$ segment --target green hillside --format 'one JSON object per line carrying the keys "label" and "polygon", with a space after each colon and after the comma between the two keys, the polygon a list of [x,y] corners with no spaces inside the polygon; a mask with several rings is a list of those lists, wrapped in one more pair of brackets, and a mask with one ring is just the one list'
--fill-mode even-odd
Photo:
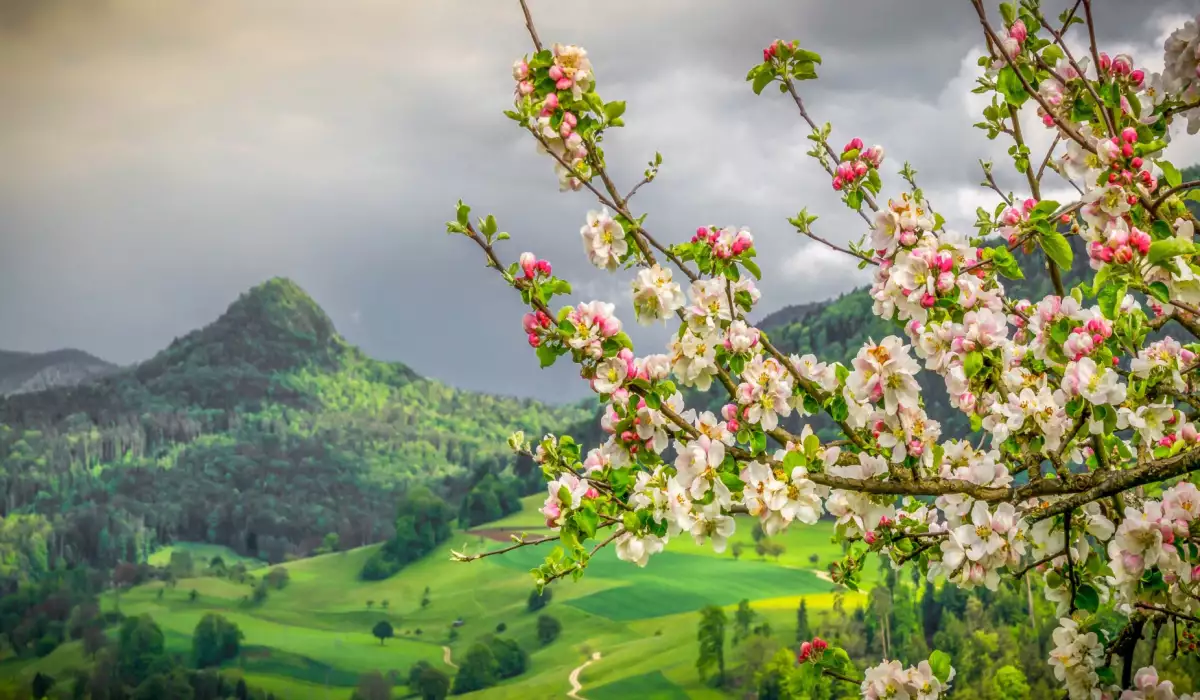
{"label": "green hillside", "polygon": [[[514,640],[531,655],[526,673],[468,698],[561,698],[570,688],[567,676],[596,650],[602,654],[580,677],[589,697],[724,697],[700,682],[695,673],[697,609],[710,603],[727,607],[730,615],[740,599],[750,599],[761,621],[768,621],[782,643],[794,636],[796,610],[802,597],[814,615],[835,605],[832,587],[813,572],[842,553],[827,522],[812,528],[798,528],[780,539],[788,548],[780,562],[756,557],[750,549],[738,560],[679,539],[644,570],[617,560],[610,549],[595,557],[584,580],[555,584],[549,605],[534,613],[526,608],[532,584],[528,571],[544,553],[533,547],[467,564],[450,562],[450,548],[478,551],[501,546],[491,538],[501,522],[468,533],[461,531],[432,554],[383,582],[363,582],[356,575],[376,545],[287,563],[288,583],[259,603],[251,602],[254,581],[237,582],[217,575],[179,578],[174,584],[155,581],[100,598],[103,612],[119,610],[124,616],[150,615],[163,631],[167,652],[189,657],[194,627],[205,614],[216,612],[238,625],[244,635],[240,657],[222,666],[228,677],[244,677],[249,685],[288,698],[347,698],[363,673],[396,671],[402,682],[412,665],[423,659],[453,676],[454,668],[446,665],[443,646],[450,647],[450,661],[459,664],[477,640],[491,634]],[[26,686],[39,671],[61,678],[91,665],[78,641],[70,641],[42,659],[0,662],[0,685]],[[561,637],[545,646],[538,641],[536,627],[539,614],[553,615],[562,625]],[[396,636],[382,644],[370,632],[384,618],[392,623]],[[839,603],[851,611],[865,603],[864,594],[843,593]],[[523,516],[535,512],[541,497],[526,498]],[[749,542],[751,525],[743,519],[737,541]],[[464,620],[452,640],[453,621]],[[429,604],[420,604],[427,586]]]}
{"label": "green hillside", "polygon": [[148,361],[88,385],[0,399],[0,572],[0,593],[21,582],[42,580],[56,567],[75,564],[106,568],[122,561],[141,562],[154,547],[178,540],[210,543],[273,562],[314,552],[333,534],[344,548],[379,542],[390,536],[398,494],[418,484],[454,502],[485,473],[537,481],[530,464],[516,464],[505,446],[505,437],[518,428],[535,435],[558,430],[590,413],[577,407],[553,407],[531,400],[493,396],[460,390],[421,376],[402,364],[375,361],[342,339],[323,310],[292,281],[275,278],[244,293],[214,323],[181,337]]}

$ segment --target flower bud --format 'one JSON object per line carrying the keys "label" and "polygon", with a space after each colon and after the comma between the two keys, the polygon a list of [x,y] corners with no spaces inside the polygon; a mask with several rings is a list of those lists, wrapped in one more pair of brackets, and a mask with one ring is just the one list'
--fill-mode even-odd
{"label": "flower bud", "polygon": [[556,93],[551,93],[546,96],[543,105],[543,109],[550,111],[553,111],[557,109],[560,104]]}
{"label": "flower bud", "polygon": [[534,333],[530,333],[528,336],[528,341],[530,346],[536,348],[540,346],[541,339],[538,335]]}
{"label": "flower bud", "polygon": [[1135,86],[1139,87],[1144,83],[1145,75],[1143,70],[1137,69],[1131,72],[1129,77]]}
{"label": "flower bud", "polygon": [[1133,71],[1133,58],[1126,54],[1118,54],[1112,61],[1112,69],[1115,74],[1127,76]]}
{"label": "flower bud", "polygon": [[537,260],[533,253],[529,252],[523,252],[519,258],[519,263],[527,278],[533,278],[536,273]]}
{"label": "flower bud", "polygon": [[1009,36],[1018,42],[1023,44],[1027,37],[1027,28],[1023,21],[1018,19],[1013,24],[1009,29]]}
{"label": "flower bud", "polygon": [[514,80],[521,81],[525,80],[529,74],[529,65],[523,60],[518,60],[514,62],[512,72]]}
{"label": "flower bud", "polygon": [[1103,52],[1099,54],[1099,60],[1098,64],[1100,69],[1106,72],[1110,70],[1112,66],[1112,60],[1107,54]]}

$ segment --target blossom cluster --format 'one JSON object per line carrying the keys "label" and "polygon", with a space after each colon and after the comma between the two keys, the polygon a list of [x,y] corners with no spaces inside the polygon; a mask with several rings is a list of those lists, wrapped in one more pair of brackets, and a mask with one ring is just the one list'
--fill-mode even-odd
{"label": "blossom cluster", "polygon": [[955,674],[952,668],[944,681],[937,677],[928,661],[923,661],[915,667],[904,667],[901,662],[893,660],[884,662],[867,670],[861,685],[862,699],[867,700],[891,700],[895,698],[909,698],[925,700],[936,700],[946,694]]}
{"label": "blossom cluster", "polygon": [[[542,514],[566,546],[534,572],[540,582],[583,571],[590,556],[581,543],[610,527],[618,558],[644,566],[676,536],[722,551],[745,513],[769,536],[829,515],[853,550],[832,569],[835,581],[853,586],[865,551],[880,552],[898,566],[913,562],[929,580],[997,589],[1002,575],[1037,570],[1061,617],[1049,662],[1071,698],[1175,697],[1173,686],[1145,667],[1128,689],[1111,686],[1108,648],[1116,633],[1096,614],[1101,606],[1133,614],[1188,615],[1198,612],[1200,489],[1180,477],[1200,469],[1200,433],[1190,412],[1198,347],[1159,332],[1169,319],[1199,339],[1200,272],[1192,218],[1171,194],[1186,188],[1162,153],[1174,114],[1186,117],[1190,134],[1200,129],[1200,29],[1191,21],[1165,41],[1165,70],[1148,76],[1127,54],[1076,60],[1058,34],[1043,40],[1046,25],[1035,4],[1006,5],[1004,28],[989,41],[981,86],[997,95],[980,126],[1015,137],[1014,166],[1028,177],[1030,196],[1001,195],[994,212],[979,209],[978,236],[950,229],[916,185],[907,164],[901,174],[911,189],[878,204],[884,149],[851,138],[838,157],[828,142],[829,128],[813,127],[814,152],[849,206],[867,217],[869,230],[849,252],[875,268],[869,292],[874,314],[902,330],[864,343],[847,365],[782,352],[746,318],[760,299],[754,237],[746,228],[703,226],[685,243],[664,247],[650,237],[604,169],[599,132],[620,123],[625,104],[601,101],[586,50],[557,44],[515,64],[517,119],[554,158],[562,189],[607,188],[602,210],[589,212],[579,234],[589,263],[607,272],[637,266],[630,290],[637,322],[681,321],[662,353],[637,355],[611,304],[595,301],[550,311],[549,297],[570,291],[545,262],[527,253],[506,275],[531,307],[521,326],[544,366],[569,353],[603,404],[604,443],[584,454],[570,440],[547,437],[534,453],[550,481]],[[891,660],[867,670],[861,684],[863,698],[940,698],[954,676],[947,661],[933,658],[911,668]],[[757,93],[773,81],[796,98],[795,81],[814,78],[819,55],[777,40],[748,77]],[[951,438],[928,412],[919,376],[923,370],[939,378],[951,405],[981,436],[971,441]],[[1055,291],[1039,299],[1013,298],[1003,280],[1025,277],[1018,250],[1045,259]],[[1028,102],[1056,137],[1036,175],[1016,120]],[[1042,197],[1040,179],[1048,167],[1080,189],[1080,200],[1067,205]],[[680,387],[708,391],[717,382],[729,398],[712,411],[687,408]],[[1077,237],[1095,274],[1091,283],[1067,289],[1059,274],[1072,268]],[[800,662],[820,662],[829,646],[818,638],[801,645]],[[819,414],[844,434],[831,441],[803,419]],[[450,230],[479,238],[462,218]]]}

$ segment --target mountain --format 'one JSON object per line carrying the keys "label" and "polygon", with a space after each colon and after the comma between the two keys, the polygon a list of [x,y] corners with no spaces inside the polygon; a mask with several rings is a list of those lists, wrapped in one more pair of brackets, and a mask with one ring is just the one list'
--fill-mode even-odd
{"label": "mountain", "polygon": [[0,398],[0,516],[0,536],[0,582],[14,570],[53,566],[56,561],[103,566],[138,560],[154,545],[180,539],[215,543],[276,561],[314,551],[331,534],[349,547],[390,538],[398,496],[415,486],[427,487],[441,498],[458,500],[487,474],[531,481],[541,478],[531,463],[517,463],[505,445],[507,436],[519,428],[534,436],[560,430],[588,414],[579,406],[549,406],[536,401],[468,392],[422,376],[403,364],[375,361],[344,340],[319,306],[291,280],[273,279],[244,293],[215,322],[177,339],[148,361],[85,384]]}
{"label": "mountain", "polygon": [[63,349],[44,353],[35,353],[0,350],[0,396],[39,391],[52,388],[77,385],[111,373],[119,368],[118,366],[76,349]]}

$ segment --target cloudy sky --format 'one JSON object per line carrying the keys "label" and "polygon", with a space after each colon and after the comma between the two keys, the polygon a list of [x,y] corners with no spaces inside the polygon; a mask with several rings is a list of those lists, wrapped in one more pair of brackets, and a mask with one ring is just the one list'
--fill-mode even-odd
{"label": "cloudy sky", "polygon": [[[535,251],[575,284],[578,297],[615,299],[629,321],[628,276],[609,276],[588,268],[577,232],[592,202],[586,193],[558,193],[550,161],[500,112],[511,103],[511,62],[531,48],[516,0],[206,0],[2,0],[0,15],[0,348],[36,351],[75,346],[121,364],[146,359],[177,336],[215,319],[241,291],[275,274],[294,278],[328,311],[343,334],[377,358],[404,361],[419,371],[463,387],[565,400],[587,393],[569,365],[542,372],[521,336],[519,300],[488,270],[470,242],[443,232],[458,197],[497,217],[515,239],[503,251],[511,261],[523,250]],[[970,92],[982,43],[968,0],[678,0],[530,1],[542,38],[587,46],[605,98],[627,100],[626,127],[605,140],[617,182],[631,185],[657,149],[665,159],[659,179],[639,194],[635,206],[661,241],[678,241],[706,223],[749,226],[756,236],[765,277],[761,311],[837,295],[867,280],[853,265],[798,238],[785,221],[803,206],[820,215],[819,232],[841,242],[860,236],[864,225],[841,207],[819,167],[806,156],[806,131],[793,107],[776,93],[756,98],[742,78],[776,36],[796,39],[825,57],[820,80],[802,86],[814,117],[833,122],[835,146],[854,136],[886,146],[892,171],[909,159],[930,198],[952,223],[969,226],[975,206],[994,202],[977,186],[979,157],[1000,159],[1004,151],[972,127],[981,104]],[[1096,0],[1102,49],[1133,52],[1140,65],[1158,68],[1165,34],[1199,9],[1197,0]],[[1200,161],[1196,140],[1182,135],[1171,146],[1178,164]],[[657,351],[664,333],[633,332],[641,352]]]}

